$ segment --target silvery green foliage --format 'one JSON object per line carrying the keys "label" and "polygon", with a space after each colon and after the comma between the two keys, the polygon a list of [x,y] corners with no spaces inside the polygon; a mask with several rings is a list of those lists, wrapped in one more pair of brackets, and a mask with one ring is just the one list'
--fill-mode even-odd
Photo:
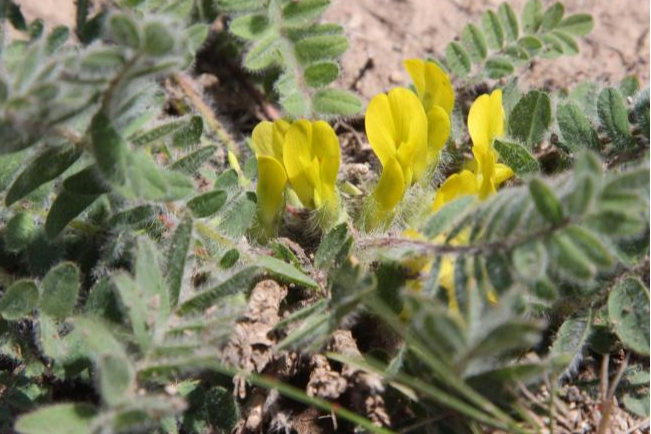
{"label": "silvery green foliage", "polygon": [[478,25],[471,23],[467,24],[463,30],[459,41],[450,42],[445,50],[444,65],[454,74],[459,77],[466,77],[473,73],[483,78],[498,79],[512,75],[517,68],[528,64],[535,58],[551,59],[564,55],[575,55],[579,53],[579,46],[575,38],[584,36],[592,30],[594,24],[591,16],[583,13],[566,16],[564,5],[557,2],[545,9],[540,0],[529,0],[525,5],[519,19],[509,3],[502,3],[496,11],[489,10],[484,13]]}
{"label": "silvery green foliage", "polygon": [[[112,11],[91,9],[89,1],[79,0],[75,32],[80,44],[66,42],[71,31],[62,27],[46,31],[40,22],[26,23],[15,2],[0,0],[0,25],[10,22],[25,38],[2,42],[0,77],[0,391],[0,430],[28,434],[231,431],[240,418],[240,405],[225,382],[216,384],[205,372],[236,373],[218,362],[236,319],[242,317],[250,290],[264,277],[286,284],[293,296],[306,292],[311,302],[289,312],[273,331],[283,337],[273,351],[321,352],[334,331],[344,328],[370,330],[371,338],[391,343],[389,352],[360,338],[365,359],[325,352],[329,358],[381,377],[385,393],[424,421],[441,421],[437,428],[457,433],[488,426],[523,433],[524,422],[509,407],[516,385],[550,378],[569,380],[588,350],[600,355],[621,348],[648,358],[648,283],[638,279],[648,261],[649,193],[648,149],[649,93],[630,77],[612,88],[584,82],[565,94],[548,94],[540,90],[521,91],[513,81],[503,87],[508,131],[494,145],[502,160],[516,171],[516,180],[482,203],[464,196],[414,224],[427,241],[418,242],[381,233],[366,238],[345,222],[310,243],[314,256],[304,255],[284,239],[274,239],[264,249],[250,241],[255,219],[255,160],[224,170],[215,157],[222,147],[205,131],[203,118],[189,110],[176,118],[164,114],[164,78],[187,69],[218,8],[232,15],[230,32],[249,41],[245,61],[253,71],[286,62],[285,53],[294,53],[297,69],[286,69],[277,86],[288,114],[317,116],[349,113],[358,102],[327,87],[339,72],[336,59],[348,46],[339,26],[316,24],[328,1],[234,0],[121,0]],[[532,0],[519,21],[507,5],[484,15],[480,27],[468,26],[456,51],[485,66],[490,78],[512,69],[489,56],[489,49],[530,55],[536,41],[544,45],[537,53],[558,54],[557,39],[572,47],[567,35],[584,35],[592,25],[587,15],[565,16],[559,3],[545,10]],[[648,417],[648,373],[637,364],[624,376],[621,400],[629,411]],[[452,265],[453,290],[442,285],[443,259]],[[51,399],[71,384],[83,394]],[[304,392],[286,396],[316,405]],[[553,162],[538,157],[541,150],[552,150]],[[416,273],[410,264],[430,262]]]}
{"label": "silvery green foliage", "polygon": [[244,67],[254,72],[280,66],[283,72],[274,84],[280,96],[280,103],[291,118],[310,117],[329,117],[358,114],[361,110],[361,103],[356,96],[344,90],[328,86],[338,78],[340,70],[337,60],[347,50],[349,43],[342,27],[335,24],[322,24],[318,22],[321,16],[330,4],[330,0],[305,0],[301,1],[283,0],[218,0],[218,6],[220,10],[232,16],[229,26],[230,33],[247,42],[247,50],[243,60]]}

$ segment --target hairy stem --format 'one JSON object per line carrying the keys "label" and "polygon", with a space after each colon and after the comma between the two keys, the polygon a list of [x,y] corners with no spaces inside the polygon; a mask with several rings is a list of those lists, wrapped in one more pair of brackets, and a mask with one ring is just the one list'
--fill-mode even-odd
{"label": "hairy stem", "polygon": [[239,155],[239,150],[237,144],[227,131],[226,129],[216,117],[213,111],[193,87],[190,78],[183,74],[178,73],[171,76],[173,82],[177,84],[189,101],[204,118],[208,126],[221,142],[226,145],[227,149],[237,155]]}

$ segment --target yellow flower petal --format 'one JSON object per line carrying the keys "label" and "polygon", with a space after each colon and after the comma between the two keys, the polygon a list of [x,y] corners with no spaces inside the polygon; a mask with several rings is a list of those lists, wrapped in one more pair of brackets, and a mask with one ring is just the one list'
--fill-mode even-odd
{"label": "yellow flower petal", "polygon": [[411,182],[416,181],[422,174],[424,168],[412,168],[414,159],[426,158],[427,152],[427,117],[421,103],[412,91],[402,88],[397,88],[390,91],[387,95],[383,94],[378,95],[371,100],[367,109],[365,119],[366,133],[372,148],[383,166],[393,157],[397,158],[403,170],[403,174],[414,173]]}
{"label": "yellow flower petal", "polygon": [[477,177],[479,181],[479,192],[478,192],[480,200],[483,200],[492,194],[496,192],[496,187],[494,182],[495,170],[495,153],[491,150],[484,153],[478,151],[473,146],[473,152],[477,161],[478,172],[477,173]]}
{"label": "yellow flower petal", "polygon": [[396,158],[391,158],[384,167],[379,181],[374,193],[377,202],[380,208],[384,211],[388,211],[394,209],[403,196],[405,189],[405,183],[402,168]]}
{"label": "yellow flower petal", "polygon": [[365,116],[365,129],[371,147],[383,166],[396,153],[397,147],[395,139],[397,135],[391,105],[387,94],[378,94],[369,102]]}
{"label": "yellow flower petal", "polygon": [[455,263],[451,258],[444,257],[441,262],[439,273],[439,282],[440,286],[446,289],[448,297],[448,305],[450,310],[455,313],[459,312],[459,307],[455,291],[454,278],[454,267]]}
{"label": "yellow flower petal", "polygon": [[448,75],[435,63],[418,59],[405,60],[403,64],[411,77],[418,95],[427,113],[435,106],[440,106],[450,117],[454,106],[455,95]]}
{"label": "yellow flower petal", "polygon": [[340,148],[338,139],[335,132],[329,124],[323,121],[318,121],[313,123],[313,134],[312,139],[314,152],[319,161],[320,165],[321,195],[325,200],[329,200],[333,199],[334,193],[334,189],[340,164]]}
{"label": "yellow flower petal", "polygon": [[486,152],[490,149],[494,139],[504,134],[504,110],[502,104],[502,93],[499,88],[488,95],[482,95],[475,100],[470,109],[468,120],[468,127],[471,138],[474,145],[480,152]]}
{"label": "yellow flower petal", "polygon": [[444,205],[462,196],[476,194],[478,191],[477,179],[474,173],[464,169],[462,172],[450,176],[438,190],[432,208],[434,212],[438,211]]}
{"label": "yellow flower petal", "polygon": [[252,133],[253,148],[256,156],[266,155],[276,158],[279,162],[283,162],[283,147],[285,134],[289,128],[290,124],[283,120],[278,120],[274,122],[263,121],[256,125]]}
{"label": "yellow flower petal", "polygon": [[504,182],[514,176],[514,171],[508,166],[504,164],[499,163],[495,165],[494,176],[494,183],[497,188]]}
{"label": "yellow flower petal", "polygon": [[443,108],[439,106],[435,106],[427,113],[428,123],[428,156],[427,163],[432,164],[437,161],[440,153],[449,137],[451,128],[450,119],[449,115],[445,112]]}
{"label": "yellow flower petal", "polygon": [[312,209],[318,208],[335,197],[335,184],[340,161],[340,154],[339,143],[335,133],[327,123],[322,121],[312,122],[305,120],[299,120],[292,125],[286,133],[283,151],[283,159],[288,179],[301,202],[306,207]]}
{"label": "yellow flower petal", "polygon": [[283,166],[273,157],[263,155],[257,158],[258,173],[257,194],[258,205],[265,224],[271,224],[284,206],[284,200],[283,193],[286,185],[287,179]]}

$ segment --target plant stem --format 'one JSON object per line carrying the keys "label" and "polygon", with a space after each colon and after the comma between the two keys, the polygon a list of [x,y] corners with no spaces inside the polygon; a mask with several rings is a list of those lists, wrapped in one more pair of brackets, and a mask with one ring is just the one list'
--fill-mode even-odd
{"label": "plant stem", "polygon": [[602,415],[598,429],[597,434],[605,434],[609,431],[610,425],[610,417],[612,413],[613,402],[615,397],[615,393],[618,385],[628,365],[630,357],[630,353],[626,353],[625,357],[618,369],[609,387],[608,384],[608,363],[609,355],[604,356],[604,362],[602,365]]}
{"label": "plant stem", "polygon": [[434,243],[423,240],[416,240],[411,238],[395,237],[369,238],[356,240],[356,244],[359,249],[390,247],[409,245],[431,254],[442,255],[478,255],[492,253],[499,251],[509,251],[518,246],[539,238],[547,236],[569,225],[571,222],[567,221],[559,224],[532,232],[521,237],[515,237],[509,240],[478,244],[455,245]]}
{"label": "plant stem", "polygon": [[226,145],[227,149],[237,155],[239,155],[239,149],[237,144],[214,114],[213,110],[208,106],[193,86],[190,78],[183,74],[178,73],[172,75],[171,78],[179,87],[183,92],[189,101],[201,115],[205,120],[208,126],[221,142]]}

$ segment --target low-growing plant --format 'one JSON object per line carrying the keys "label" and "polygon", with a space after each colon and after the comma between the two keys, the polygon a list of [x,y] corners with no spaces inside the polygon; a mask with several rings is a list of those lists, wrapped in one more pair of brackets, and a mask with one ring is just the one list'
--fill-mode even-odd
{"label": "low-growing plant", "polygon": [[[341,26],[319,22],[328,0],[121,0],[99,9],[88,0],[77,0],[76,27],[47,29],[42,21],[27,22],[14,0],[0,1],[0,27],[12,26],[18,36],[0,41],[0,314],[0,431],[27,434],[154,432],[163,433],[248,432],[506,432],[521,433],[572,430],[563,414],[562,387],[574,384],[600,411],[593,430],[606,433],[615,410],[648,419],[649,387],[649,91],[630,76],[616,86],[584,81],[567,90],[523,89],[510,74],[533,59],[578,54],[579,40],[593,28],[588,14],[565,15],[564,5],[527,1],[520,19],[506,2],[465,27],[459,41],[450,42],[441,58],[404,60],[411,82],[371,98],[362,117],[350,118],[354,129],[362,125],[372,151],[368,175],[352,178],[345,169],[353,148],[340,146],[345,137],[326,121],[361,112],[360,98],[332,86],[341,72],[337,60],[349,45]],[[192,73],[196,54],[229,37],[246,70],[276,80],[267,97],[283,109],[283,118],[262,119],[243,139],[223,125]],[[227,19],[227,32],[208,27],[218,16]]]}

